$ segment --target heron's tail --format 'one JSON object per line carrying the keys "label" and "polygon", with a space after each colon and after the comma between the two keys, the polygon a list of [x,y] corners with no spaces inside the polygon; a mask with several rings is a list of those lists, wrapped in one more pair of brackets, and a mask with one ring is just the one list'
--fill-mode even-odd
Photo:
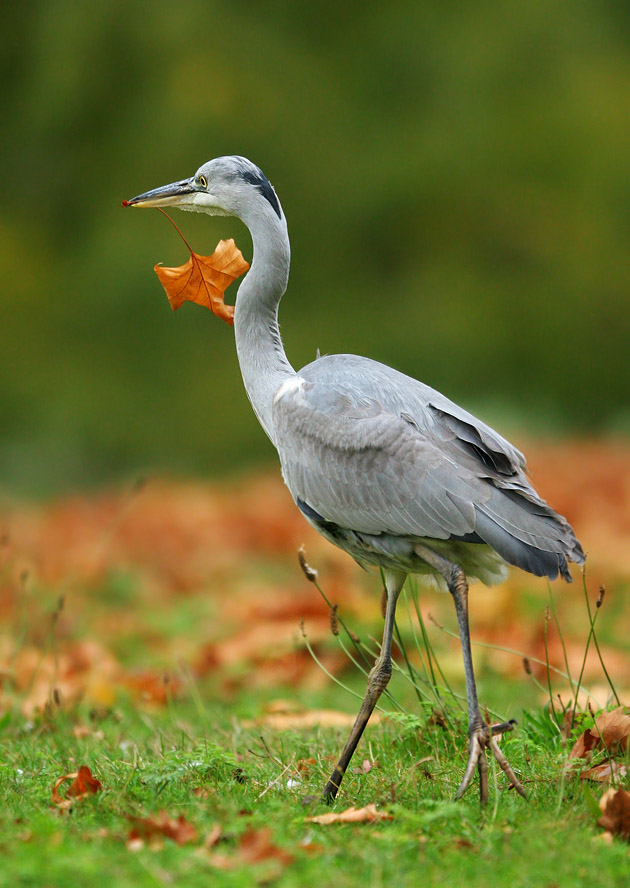
{"label": "heron's tail", "polygon": [[489,501],[480,506],[476,506],[476,533],[498,553],[507,562],[537,576],[546,576],[553,581],[559,574],[568,582],[572,581],[567,562],[584,564],[585,554],[571,527],[564,517],[558,514],[529,486],[517,489],[500,488],[493,485],[493,493]]}

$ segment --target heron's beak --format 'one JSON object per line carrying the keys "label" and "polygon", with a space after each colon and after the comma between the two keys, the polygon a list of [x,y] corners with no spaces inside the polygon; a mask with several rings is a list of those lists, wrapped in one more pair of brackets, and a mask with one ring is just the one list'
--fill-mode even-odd
{"label": "heron's beak", "polygon": [[174,206],[189,202],[188,196],[196,192],[192,177],[191,178],[154,189],[122,202],[122,206],[151,207]]}

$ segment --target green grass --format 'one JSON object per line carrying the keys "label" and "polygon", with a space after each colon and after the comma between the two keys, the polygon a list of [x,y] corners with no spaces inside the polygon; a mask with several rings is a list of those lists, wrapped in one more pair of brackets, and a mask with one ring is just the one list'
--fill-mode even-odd
{"label": "green grass", "polygon": [[[346,728],[278,731],[253,723],[273,699],[288,698],[311,708],[329,707],[356,713],[365,678],[357,668],[342,675],[343,686],[330,681],[319,691],[243,683],[225,685],[213,671],[198,684],[182,671],[180,693],[158,708],[121,696],[108,708],[49,706],[44,714],[28,718],[21,713],[19,695],[5,686],[4,714],[0,716],[0,887],[129,886],[315,886],[517,886],[525,888],[619,886],[628,884],[629,850],[625,842],[604,843],[597,823],[596,800],[604,788],[585,788],[567,759],[573,740],[593,719],[581,713],[568,740],[559,731],[563,713],[558,703],[554,717],[541,705],[540,690],[524,672],[518,680],[480,668],[479,697],[505,717],[517,716],[520,727],[502,739],[502,749],[529,792],[527,803],[510,791],[494,760],[490,761],[490,804],[481,811],[475,783],[461,802],[452,802],[467,758],[466,714],[459,668],[455,678],[445,669],[449,635],[419,621],[413,586],[400,613],[399,649],[389,698],[382,700],[386,718],[367,729],[332,810],[375,804],[392,818],[375,823],[318,825],[307,818],[330,810],[318,799],[347,734]],[[197,840],[181,846],[167,838],[132,851],[127,845],[133,818],[148,818],[162,811],[185,818],[198,832]],[[148,625],[161,635],[191,632],[205,617],[200,599],[171,597],[168,608],[136,613],[139,639]],[[63,812],[52,804],[51,790],[57,779],[87,764],[104,788]],[[244,834],[268,829],[271,844],[290,855],[247,862],[240,851]],[[134,578],[121,575],[108,579],[101,601],[113,610],[129,608],[134,598]],[[618,620],[614,606],[595,627],[599,609],[586,610],[582,628],[584,646],[594,644],[602,628],[609,636]],[[375,626],[357,627],[366,647],[357,651],[344,631],[340,614],[341,635],[326,644],[343,644],[356,660],[376,654]],[[132,636],[125,636],[120,652],[128,666],[143,662]],[[98,619],[90,625],[77,610],[75,630],[86,637],[97,630]],[[43,647],[55,649],[57,620],[49,618],[51,629],[40,636]],[[204,840],[219,826],[222,834],[214,847],[204,847]],[[365,758],[375,764],[367,774],[360,766]],[[560,632],[551,610],[548,623]]]}
{"label": "green grass", "polygon": [[[627,884],[628,848],[624,843],[604,844],[577,776],[565,770],[567,750],[549,719],[534,713],[517,732],[504,738],[503,751],[522,775],[530,797],[527,803],[508,791],[502,774],[491,764],[491,802],[482,812],[474,789],[459,803],[450,802],[465,764],[465,727],[460,718],[447,730],[430,722],[430,710],[389,720],[369,729],[352,766],[368,757],[378,763],[367,774],[349,772],[334,810],[374,803],[390,813],[393,819],[373,824],[320,826],[305,818],[329,810],[319,800],[305,804],[304,798],[318,795],[338,753],[343,732],[323,729],[274,733],[266,729],[241,727],[239,716],[261,708],[261,697],[218,707],[198,706],[190,693],[160,711],[148,712],[128,702],[102,712],[56,710],[35,724],[13,713],[1,722],[0,812],[1,886],[117,885],[121,888],[162,885],[369,885],[432,885],[607,886]],[[151,816],[163,809],[176,818],[181,814],[198,829],[199,841],[181,847],[167,839],[156,848],[147,845],[135,852],[126,848],[131,816]],[[293,855],[288,865],[272,859],[227,870],[214,868],[208,856],[215,853],[237,861],[240,836],[248,829],[270,828],[273,843]],[[57,777],[87,763],[103,784],[102,792],[77,803],[69,813],[51,807],[51,789]],[[310,698],[310,704],[354,706],[339,690],[332,689]],[[199,850],[205,836],[218,824],[223,837],[211,851]],[[92,726],[93,735],[78,739],[72,731],[79,724]],[[299,761],[315,759],[306,771],[297,770]]]}

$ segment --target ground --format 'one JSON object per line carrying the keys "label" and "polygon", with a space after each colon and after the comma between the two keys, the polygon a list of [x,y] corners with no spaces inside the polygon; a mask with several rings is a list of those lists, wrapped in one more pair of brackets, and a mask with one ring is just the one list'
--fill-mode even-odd
{"label": "ground", "polygon": [[[627,598],[630,531],[630,455],[622,445],[588,442],[528,446],[535,487],[571,520],[589,556],[586,575],[574,569],[574,585],[548,584],[516,571],[501,588],[471,590],[471,616],[481,700],[492,717],[517,717],[520,727],[501,744],[529,790],[529,804],[510,792],[501,773],[491,772],[491,805],[480,812],[474,786],[457,805],[451,801],[466,760],[462,665],[449,596],[413,585],[399,607],[399,643],[391,693],[362,741],[332,812],[368,807],[359,822],[323,824],[309,819],[329,811],[317,799],[356,711],[364,680],[361,670],[374,657],[381,625],[379,576],[366,574],[309,529],[274,472],[223,484],[149,479],[126,487],[34,505],[5,498],[1,513],[0,780],[3,864],[0,885],[102,884],[103,872],[117,886],[224,884],[321,885],[323,872],[334,885],[422,883],[551,885],[626,885],[629,845],[597,827],[596,803],[607,787],[578,775],[607,756],[596,752],[592,763],[567,758],[574,742],[601,708],[630,702]],[[85,765],[101,787],[65,798],[73,777],[52,791],[59,778],[76,772]],[[303,544],[323,595],[301,571],[296,553]],[[597,621],[594,640],[590,632],[589,606]],[[601,608],[595,607],[602,583],[607,587]],[[577,691],[580,708],[566,717]],[[617,750],[622,785],[629,785]],[[354,645],[343,624],[361,639]]]}

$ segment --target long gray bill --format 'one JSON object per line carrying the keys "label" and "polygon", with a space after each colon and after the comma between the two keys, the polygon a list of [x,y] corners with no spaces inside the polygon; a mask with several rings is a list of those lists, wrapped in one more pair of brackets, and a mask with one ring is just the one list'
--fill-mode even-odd
{"label": "long gray bill", "polygon": [[189,178],[178,182],[156,188],[139,195],[129,200],[124,200],[121,206],[151,207],[168,206],[176,204],[180,202],[182,196],[192,193],[196,190],[193,183],[193,179]]}

